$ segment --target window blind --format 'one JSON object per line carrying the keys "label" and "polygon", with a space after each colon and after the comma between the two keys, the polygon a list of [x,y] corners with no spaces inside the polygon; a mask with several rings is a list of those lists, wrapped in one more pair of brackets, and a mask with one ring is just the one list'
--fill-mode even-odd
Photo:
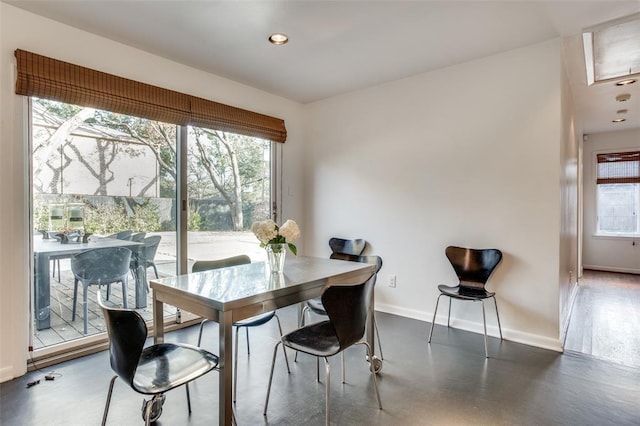
{"label": "window blind", "polygon": [[287,135],[285,124],[281,119],[223,104],[121,77],[18,49],[15,53],[17,65],[16,95],[32,96],[129,115],[180,125],[190,125],[211,128],[270,140],[276,142],[284,143]]}
{"label": "window blind", "polygon": [[635,183],[640,183],[640,151],[631,151],[629,152],[603,153],[597,155],[597,184]]}

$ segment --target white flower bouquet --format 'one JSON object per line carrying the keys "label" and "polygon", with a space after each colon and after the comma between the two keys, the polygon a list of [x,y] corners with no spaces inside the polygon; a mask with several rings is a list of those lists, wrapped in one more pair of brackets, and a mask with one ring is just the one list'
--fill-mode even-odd
{"label": "white flower bouquet", "polygon": [[252,231],[260,242],[261,248],[271,244],[286,244],[294,255],[297,255],[297,247],[291,242],[300,237],[300,231],[296,222],[292,220],[287,220],[282,226],[278,226],[273,220],[266,220],[253,223],[252,227]]}

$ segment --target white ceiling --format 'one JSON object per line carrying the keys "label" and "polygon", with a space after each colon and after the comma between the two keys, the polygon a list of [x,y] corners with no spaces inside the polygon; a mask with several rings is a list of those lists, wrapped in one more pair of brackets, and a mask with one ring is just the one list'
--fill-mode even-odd
{"label": "white ceiling", "polygon": [[[199,69],[207,71],[299,102],[306,103],[524,46],[561,36],[565,37],[566,63],[584,133],[640,127],[640,82],[622,89],[610,83],[587,87],[580,34],[582,29],[625,16],[640,12],[640,1],[516,1],[308,1],[184,1],[98,0],[68,1],[0,0],[32,12]],[[271,46],[266,39],[272,32],[284,32],[290,36],[290,42],[282,46]],[[615,125],[611,121],[622,108],[628,109],[627,122]],[[632,99],[622,105],[614,100],[617,93],[632,93]]]}

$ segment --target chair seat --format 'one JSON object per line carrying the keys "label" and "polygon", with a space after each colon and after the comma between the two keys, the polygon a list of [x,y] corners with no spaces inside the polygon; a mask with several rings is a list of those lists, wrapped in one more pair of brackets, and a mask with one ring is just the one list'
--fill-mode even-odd
{"label": "chair seat", "polygon": [[465,287],[458,286],[454,286],[438,285],[438,290],[445,295],[451,297],[459,299],[470,300],[486,299],[492,297],[496,294],[495,293],[486,291],[485,289],[477,289]]}
{"label": "chair seat", "polygon": [[320,298],[314,298],[307,301],[307,305],[311,311],[319,315],[326,315],[326,311],[324,307]]}
{"label": "chair seat", "polygon": [[322,321],[296,330],[282,337],[282,341],[284,345],[293,349],[299,351],[320,357],[326,357],[334,355],[340,351],[340,346],[336,332],[330,321]]}
{"label": "chair seat", "polygon": [[191,345],[181,344],[164,343],[151,346],[143,349],[132,385],[138,392],[145,394],[156,394],[165,392],[188,382],[217,367],[219,361],[217,356],[205,350]]}
{"label": "chair seat", "polygon": [[233,326],[238,327],[250,327],[259,326],[266,323],[272,319],[275,315],[275,311],[272,311],[265,313],[243,320],[234,323]]}

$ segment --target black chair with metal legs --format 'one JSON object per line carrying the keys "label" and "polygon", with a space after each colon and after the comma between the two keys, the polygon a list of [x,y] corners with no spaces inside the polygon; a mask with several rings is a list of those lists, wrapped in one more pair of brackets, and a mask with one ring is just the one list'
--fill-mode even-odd
{"label": "black chair with metal legs", "polygon": [[501,340],[503,339],[495,292],[488,292],[485,288],[487,281],[502,259],[502,251],[495,249],[475,249],[450,246],[444,251],[460,282],[457,286],[438,285],[438,289],[441,293],[438,297],[429,334],[428,342],[431,342],[439,300],[441,296],[449,296],[449,309],[447,321],[447,328],[450,324],[451,304],[451,299],[480,302],[482,306],[485,354],[488,359],[487,332],[484,299],[493,298],[495,307],[498,326]]}
{"label": "black chair with metal legs", "polygon": [[103,302],[98,291],[98,301],[103,313],[109,337],[110,364],[116,375],[111,379],[101,425],[106,423],[115,380],[119,377],[136,392],[145,395],[152,395],[152,398],[143,402],[142,413],[146,425],[156,421],[161,415],[166,392],[182,385],[186,388],[188,410],[191,414],[191,407],[188,383],[217,368],[219,360],[217,356],[203,349],[191,345],[168,343],[156,344],[143,348],[147,337],[147,327],[144,320],[139,313],[130,310],[107,307]]}
{"label": "black chair with metal legs", "polygon": [[[346,349],[354,345],[361,344],[366,346],[368,360],[372,357],[371,347],[364,337],[374,283],[375,274],[364,283],[353,285],[331,285],[324,290],[321,299],[329,320],[304,326],[285,335],[281,339],[275,346],[264,410],[266,417],[275,363],[279,344],[325,360],[326,426],[330,424],[330,368],[328,357],[341,353]],[[375,370],[371,365],[369,368],[372,374],[379,408],[382,409]],[[343,369],[343,383],[345,382]]]}
{"label": "black chair with metal legs", "polygon": [[[360,256],[364,251],[366,247],[366,240],[362,239],[346,239],[333,237],[329,239],[329,245],[332,251],[330,259],[350,260],[357,261],[357,256]],[[326,316],[320,298],[315,298],[308,300],[302,311],[299,327],[304,325],[305,313],[310,310],[319,315]],[[350,258],[347,256],[353,256]]]}
{"label": "black chair with metal legs", "polygon": [[332,256],[335,254],[344,254],[357,256],[361,255],[364,251],[366,247],[366,240],[362,239],[345,239],[332,237],[329,241],[329,245],[332,251]]}
{"label": "black chair with metal legs", "polygon": [[[233,325],[236,331],[235,342],[234,367],[233,402],[236,402],[237,388],[237,372],[238,352],[239,330],[245,327],[247,346],[247,354],[250,355],[249,328],[259,326],[265,324],[275,317],[278,325],[280,336],[282,336],[282,329],[280,320],[275,311],[271,311],[247,319],[236,322]],[[246,255],[239,255],[231,257],[215,260],[206,260],[196,261],[192,267],[192,272],[199,272],[227,267],[248,264],[252,263],[250,257]],[[200,346],[201,342],[204,324],[209,321],[205,319],[200,322],[197,345]],[[283,347],[288,372],[290,372],[286,351]]]}
{"label": "black chair with metal legs", "polygon": [[[378,256],[368,256],[354,255],[339,253],[333,253],[330,258],[335,259],[365,263],[374,264],[376,265],[374,280],[382,266],[382,258]],[[302,310],[301,321],[301,326],[305,325],[305,314],[310,311],[318,315],[327,316],[320,298],[315,298],[307,301],[307,303]],[[380,338],[377,323],[374,312],[373,322],[379,349],[380,353],[380,359],[384,360]]]}

